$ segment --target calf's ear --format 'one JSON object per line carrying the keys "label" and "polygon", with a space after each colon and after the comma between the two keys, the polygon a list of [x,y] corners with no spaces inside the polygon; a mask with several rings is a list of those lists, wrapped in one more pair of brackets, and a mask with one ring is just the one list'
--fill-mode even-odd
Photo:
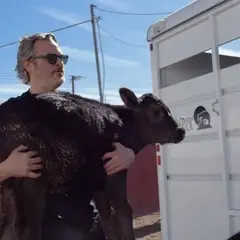
{"label": "calf's ear", "polygon": [[120,96],[125,106],[128,107],[132,108],[137,107],[138,103],[139,104],[137,96],[129,89],[127,88],[120,88],[119,91]]}

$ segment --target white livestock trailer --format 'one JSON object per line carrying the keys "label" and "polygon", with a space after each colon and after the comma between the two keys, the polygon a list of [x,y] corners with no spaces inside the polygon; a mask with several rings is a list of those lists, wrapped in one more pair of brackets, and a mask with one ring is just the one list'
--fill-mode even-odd
{"label": "white livestock trailer", "polygon": [[161,161],[158,161],[159,192],[162,233],[162,240],[224,240],[240,230],[240,57],[240,25],[240,0],[199,0],[193,2],[149,27],[147,36],[150,46],[153,92],[165,101],[170,108],[173,114],[187,131],[186,139],[180,144],[167,145],[160,148]]}

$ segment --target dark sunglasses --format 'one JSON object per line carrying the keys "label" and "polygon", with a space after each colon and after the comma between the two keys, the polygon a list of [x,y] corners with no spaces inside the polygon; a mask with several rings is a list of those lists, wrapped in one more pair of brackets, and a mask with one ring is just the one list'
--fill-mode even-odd
{"label": "dark sunglasses", "polygon": [[32,59],[45,59],[47,60],[49,64],[54,65],[57,63],[58,59],[59,59],[65,64],[67,64],[69,56],[67,55],[59,55],[51,53],[48,53],[48,54],[33,56],[29,58],[29,60]]}

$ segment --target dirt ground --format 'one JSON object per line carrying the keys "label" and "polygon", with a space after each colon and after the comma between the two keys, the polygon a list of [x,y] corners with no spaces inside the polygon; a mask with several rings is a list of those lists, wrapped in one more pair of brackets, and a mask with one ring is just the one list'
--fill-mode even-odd
{"label": "dirt ground", "polygon": [[135,235],[136,239],[140,240],[159,240],[161,239],[160,234],[160,216],[158,212],[149,215],[145,215],[140,217],[135,217],[134,220],[134,225]]}

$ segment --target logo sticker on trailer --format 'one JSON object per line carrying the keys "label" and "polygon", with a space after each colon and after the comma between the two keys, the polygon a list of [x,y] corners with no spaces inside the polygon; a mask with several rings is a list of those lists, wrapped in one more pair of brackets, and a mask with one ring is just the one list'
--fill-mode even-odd
{"label": "logo sticker on trailer", "polygon": [[211,123],[211,116],[204,106],[198,106],[194,111],[193,116],[184,117],[180,117],[179,121],[179,125],[185,129],[187,131],[192,131],[194,130],[194,126],[195,124],[197,125],[197,129],[195,130],[199,130],[212,128]]}
{"label": "logo sticker on trailer", "polygon": [[196,124],[197,125],[198,125],[197,131],[198,130],[212,128],[211,123],[211,117],[207,110],[203,106],[199,106],[195,109],[194,114],[194,120]]}
{"label": "logo sticker on trailer", "polygon": [[194,130],[193,125],[193,117],[181,117],[179,121],[179,125],[187,131],[191,131]]}

